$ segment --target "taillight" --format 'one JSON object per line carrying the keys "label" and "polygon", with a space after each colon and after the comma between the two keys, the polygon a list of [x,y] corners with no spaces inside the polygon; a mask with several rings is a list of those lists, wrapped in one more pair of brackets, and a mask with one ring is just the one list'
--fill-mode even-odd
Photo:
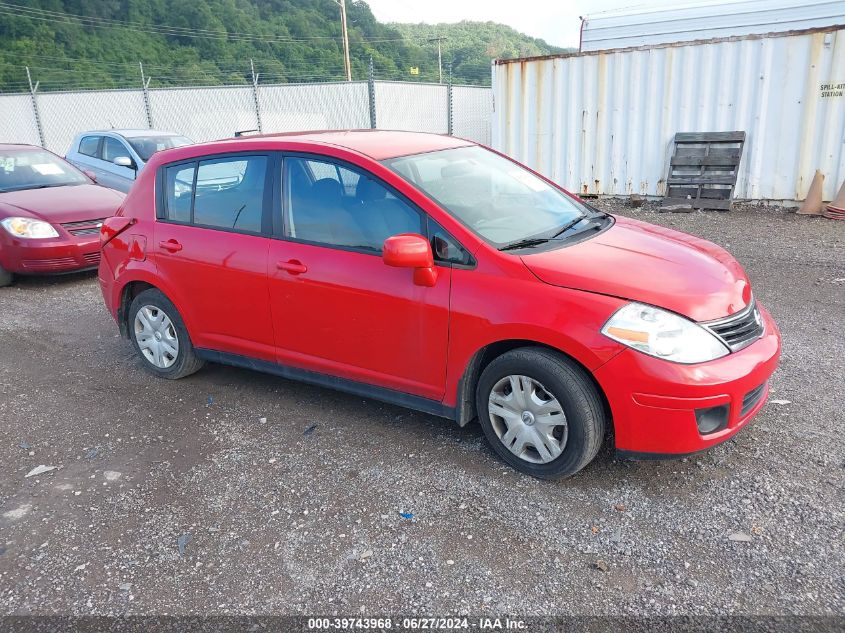
{"label": "taillight", "polygon": [[102,224],[99,235],[101,248],[120,233],[136,223],[137,219],[120,216],[114,216],[105,219]]}

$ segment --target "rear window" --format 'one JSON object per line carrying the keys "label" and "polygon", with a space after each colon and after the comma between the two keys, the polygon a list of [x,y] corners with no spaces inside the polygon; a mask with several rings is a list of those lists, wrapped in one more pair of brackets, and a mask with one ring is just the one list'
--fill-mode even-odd
{"label": "rear window", "polygon": [[262,225],[268,160],[267,156],[240,156],[236,157],[214,158],[193,163],[176,165],[164,168],[165,205],[164,216],[165,220],[211,228],[250,233],[262,233]]}

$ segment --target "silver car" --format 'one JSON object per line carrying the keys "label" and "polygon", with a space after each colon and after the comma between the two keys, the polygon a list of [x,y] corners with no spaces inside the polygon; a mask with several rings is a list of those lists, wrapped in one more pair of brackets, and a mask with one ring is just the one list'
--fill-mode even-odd
{"label": "silver car", "polygon": [[82,133],[76,136],[64,158],[80,169],[93,173],[99,184],[119,191],[128,192],[137,175],[155,152],[176,147],[193,144],[189,138],[177,134],[146,129],[132,130],[92,131]]}

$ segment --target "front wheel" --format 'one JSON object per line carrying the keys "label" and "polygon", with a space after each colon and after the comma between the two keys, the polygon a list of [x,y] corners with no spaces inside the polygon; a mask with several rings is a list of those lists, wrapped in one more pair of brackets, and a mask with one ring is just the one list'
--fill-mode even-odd
{"label": "front wheel", "polygon": [[519,348],[506,353],[492,361],[484,370],[477,385],[476,402],[479,418],[485,435],[492,448],[505,462],[524,473],[546,479],[567,477],[582,469],[594,458],[600,448],[604,435],[606,416],[599,391],[584,370],[566,356],[541,348]]}
{"label": "front wheel", "polygon": [[169,379],[182,378],[198,371],[204,364],[196,355],[186,328],[182,319],[172,302],[157,289],[148,289],[138,294],[131,303],[128,316],[128,323],[131,340],[146,369],[157,376]]}

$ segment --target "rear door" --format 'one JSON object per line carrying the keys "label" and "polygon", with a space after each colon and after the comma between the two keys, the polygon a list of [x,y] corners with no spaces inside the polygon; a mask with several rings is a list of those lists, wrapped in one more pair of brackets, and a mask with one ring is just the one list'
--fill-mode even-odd
{"label": "rear door", "polygon": [[271,242],[269,257],[270,297],[279,362],[440,401],[445,391],[451,268],[438,266],[438,279],[434,288],[414,285],[413,270],[389,267],[383,263],[381,254],[384,238],[401,233],[426,233],[424,214],[386,185],[351,166],[316,157],[290,156],[285,158],[281,202],[273,212],[282,234]]}
{"label": "rear door", "polygon": [[275,352],[268,294],[267,261],[269,244],[271,192],[270,180],[274,156],[268,154],[234,154],[215,156],[163,166],[157,175],[158,207],[153,249],[159,274],[175,296],[171,297],[186,320],[195,347],[274,361]]}

